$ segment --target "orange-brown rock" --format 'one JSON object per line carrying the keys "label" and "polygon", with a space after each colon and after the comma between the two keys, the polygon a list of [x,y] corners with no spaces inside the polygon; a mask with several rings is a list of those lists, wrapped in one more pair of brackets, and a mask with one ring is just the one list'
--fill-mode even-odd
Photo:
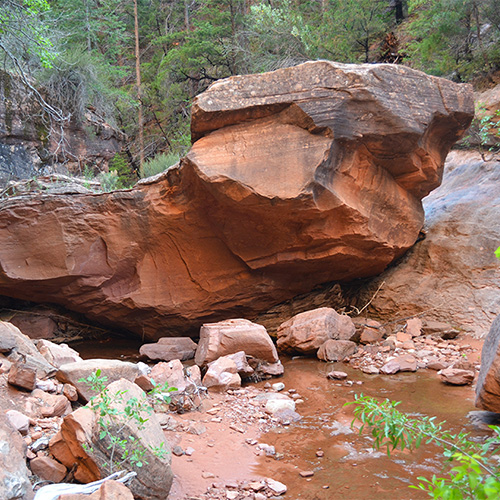
{"label": "orange-brown rock", "polygon": [[244,319],[232,319],[215,323],[202,325],[200,332],[200,338],[195,356],[195,363],[200,366],[205,366],[221,357],[233,354],[242,351],[247,355],[273,364],[279,360],[277,351],[271,338],[263,326]]}
{"label": "orange-brown rock", "polygon": [[426,218],[424,229],[425,238],[418,242],[398,263],[373,280],[359,295],[361,305],[373,298],[367,311],[368,315],[384,322],[391,321],[396,317],[420,316],[424,321],[423,334],[435,333],[446,338],[454,338],[461,330],[477,337],[485,337],[500,308],[500,264],[494,253],[500,242],[500,170],[496,161],[483,162],[477,152],[465,151],[452,151],[447,158],[443,184],[424,199]]}
{"label": "orange-brown rock", "polygon": [[177,167],[130,190],[98,195],[40,195],[5,200],[0,203],[0,293],[11,297],[61,304],[100,322],[129,329],[150,339],[196,331],[201,324],[237,316],[251,318],[270,307],[326,281],[345,280],[376,275],[413,245],[423,224],[422,197],[439,185],[446,153],[469,125],[474,111],[470,88],[395,65],[346,65],[320,61],[263,74],[234,77],[217,82],[194,101],[192,124],[194,147]]}
{"label": "orange-brown rock", "polygon": [[51,481],[57,483],[62,481],[65,477],[67,473],[66,467],[57,461],[52,458],[48,456],[42,456],[34,458],[30,462],[30,467],[33,473],[43,480]]}
{"label": "orange-brown rock", "polygon": [[500,413],[500,316],[497,316],[484,342],[481,354],[481,365],[476,387],[476,397],[475,406],[484,410]]}
{"label": "orange-brown rock", "polygon": [[285,352],[307,354],[316,354],[319,348],[329,340],[337,340],[348,341],[355,335],[355,327],[350,317],[346,315],[341,315],[331,308],[323,307],[298,314],[287,321],[280,325],[277,331],[277,346],[280,351]]}
{"label": "orange-brown rock", "polygon": [[109,480],[104,482],[98,490],[91,494],[69,494],[61,495],[55,500],[134,500],[132,492],[124,485],[117,481]]}
{"label": "orange-brown rock", "polygon": [[[120,379],[108,385],[110,400],[109,407],[114,416],[112,421],[108,415],[104,416],[109,434],[101,436],[102,427],[98,423],[99,414],[88,406],[80,408],[64,418],[59,435],[51,440],[50,449],[56,459],[64,463],[74,456],[75,480],[86,483],[98,480],[107,475],[110,455],[114,453],[114,459],[121,458],[123,468],[138,473],[131,486],[134,497],[140,500],[164,500],[168,495],[173,477],[171,469],[171,453],[155,414],[149,411],[144,392],[133,383],[125,379]],[[127,450],[140,452],[143,462],[148,465],[142,468],[122,455],[119,448],[115,450],[110,441],[110,435],[127,442]],[[134,410],[145,420],[143,424],[138,424],[135,419],[130,419],[123,415],[130,399],[138,400],[140,409]]]}

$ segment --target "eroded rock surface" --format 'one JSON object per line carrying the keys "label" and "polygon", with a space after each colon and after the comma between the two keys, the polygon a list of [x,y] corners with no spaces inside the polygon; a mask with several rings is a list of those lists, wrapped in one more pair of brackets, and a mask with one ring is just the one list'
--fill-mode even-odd
{"label": "eroded rock surface", "polygon": [[497,316],[484,342],[481,357],[481,366],[476,387],[476,399],[475,403],[476,407],[489,411],[500,413],[500,320],[500,316]]}
{"label": "eroded rock surface", "polygon": [[[477,153],[454,151],[448,157],[443,184],[424,200],[426,219],[424,230],[426,234],[399,262],[374,280],[366,290],[362,302],[367,303],[381,285],[368,309],[370,316],[387,321],[418,314],[424,319],[423,332],[428,333],[441,329],[444,338],[451,338],[463,330],[477,337],[485,337],[492,322],[500,311],[500,264],[494,253],[500,242],[500,189],[500,170],[497,162],[483,162]],[[442,326],[436,325],[437,320]]]}
{"label": "eroded rock surface", "polygon": [[61,304],[104,324],[118,325],[151,339],[195,330],[203,323],[239,316],[250,318],[320,283],[377,275],[415,243],[424,220],[420,199],[440,184],[445,155],[468,126],[474,113],[471,88],[394,65],[345,65],[320,61],[264,74],[233,77],[216,83],[194,101],[192,124],[194,147],[180,165],[132,190],[96,195],[40,195],[3,201],[0,206],[0,293],[13,297]]}
{"label": "eroded rock surface", "polygon": [[[350,317],[339,314],[332,308],[323,307],[298,314],[282,324],[277,331],[277,346],[280,351],[285,352],[307,354],[315,354],[328,340],[345,341],[349,341],[355,333],[355,327]],[[333,352],[336,349],[332,345],[331,349],[325,348]],[[351,343],[355,348],[355,344],[352,341]]]}
{"label": "eroded rock surface", "polygon": [[[108,388],[111,400],[110,409],[118,412],[118,416],[112,423],[106,415],[106,422],[111,433],[100,440],[100,428],[96,413],[88,406],[80,408],[65,418],[61,427],[61,434],[53,441],[59,445],[50,447],[52,452],[63,464],[72,454],[75,468],[75,478],[83,482],[87,482],[100,479],[105,476],[113,447],[109,444],[109,436],[114,435],[121,439],[128,439],[132,436],[147,466],[139,467],[128,461],[122,464],[128,470],[134,470],[137,474],[130,487],[135,498],[143,500],[162,500],[167,498],[173,478],[171,468],[171,453],[155,414],[146,411],[145,393],[137,386],[123,378],[110,384]],[[143,425],[139,426],[135,420],[123,417],[124,410],[130,398],[136,398],[141,404],[140,416],[146,419]],[[160,449],[166,453],[156,454],[152,451]]]}

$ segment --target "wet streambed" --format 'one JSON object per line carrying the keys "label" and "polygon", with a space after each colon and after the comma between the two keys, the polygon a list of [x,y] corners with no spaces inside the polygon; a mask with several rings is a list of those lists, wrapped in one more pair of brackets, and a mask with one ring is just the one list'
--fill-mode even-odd
{"label": "wet streambed", "polygon": [[[435,372],[428,370],[412,373],[403,373],[390,376],[366,375],[343,364],[326,364],[313,359],[302,358],[285,361],[285,374],[283,381],[288,389],[295,388],[306,401],[297,406],[297,411],[304,416],[302,421],[287,428],[273,431],[264,437],[264,441],[275,446],[277,451],[284,454],[283,460],[263,459],[253,470],[255,474],[274,477],[288,486],[287,498],[314,500],[350,499],[355,500],[373,499],[388,500],[429,498],[424,492],[410,489],[409,485],[418,483],[417,476],[431,477],[433,472],[439,475],[441,463],[439,449],[431,446],[424,447],[413,453],[393,453],[390,459],[384,452],[375,452],[371,446],[371,438],[351,430],[352,407],[344,407],[344,403],[354,400],[355,393],[401,401],[400,410],[415,415],[436,416],[438,421],[446,420],[448,429],[474,431],[473,427],[466,416],[469,411],[474,409],[473,402],[474,395],[472,387],[458,387],[446,386],[439,381]],[[327,380],[325,374],[333,368],[348,372],[350,381],[363,381],[362,385],[347,386],[343,382]],[[302,478],[299,471],[314,471],[312,478]],[[325,453],[321,459],[315,456],[319,448]]]}
{"label": "wet streambed", "polygon": [[[424,370],[414,373],[402,373],[389,376],[365,374],[342,363],[332,364],[309,358],[281,358],[285,368],[285,376],[270,382],[283,381],[287,390],[295,389],[305,402],[297,405],[297,412],[304,416],[301,421],[260,436],[259,441],[275,446],[280,459],[254,456],[251,449],[247,458],[241,457],[241,462],[248,471],[232,470],[236,463],[227,464],[224,472],[217,476],[221,481],[244,477],[249,479],[270,477],[286,484],[288,488],[286,499],[323,500],[413,500],[429,498],[425,493],[409,488],[409,484],[417,484],[419,476],[431,477],[433,473],[439,475],[441,468],[441,450],[430,445],[412,453],[395,452],[389,459],[383,451],[378,452],[372,449],[370,435],[359,436],[350,426],[353,407],[344,407],[345,403],[353,400],[356,393],[403,402],[398,408],[417,417],[421,415],[436,416],[437,421],[447,420],[446,428],[455,431],[477,432],[467,417],[467,413],[474,409],[474,388],[442,385],[434,371]],[[115,358],[137,362],[140,342],[136,340],[112,339],[112,340],[72,345],[85,358]],[[353,385],[327,379],[325,374],[334,369],[345,371]],[[304,478],[299,475],[299,471],[315,471],[312,477]],[[323,450],[324,457],[316,457],[317,450]],[[265,381],[255,384],[263,389]]]}

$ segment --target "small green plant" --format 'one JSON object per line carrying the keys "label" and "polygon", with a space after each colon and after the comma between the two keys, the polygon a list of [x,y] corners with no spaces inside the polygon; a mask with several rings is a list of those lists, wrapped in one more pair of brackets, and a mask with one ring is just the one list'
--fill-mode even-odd
{"label": "small green plant", "polygon": [[[102,465],[111,473],[127,462],[139,468],[148,463],[145,457],[147,449],[133,436],[126,436],[126,429],[131,422],[140,430],[144,428],[147,421],[153,410],[146,398],[131,397],[126,400],[126,391],[110,392],[107,386],[107,377],[102,375],[100,368],[96,372],[78,381],[87,384],[96,394],[90,401],[91,408],[98,415],[99,435],[99,440],[106,442],[106,447],[109,452],[109,462]],[[177,390],[166,383],[162,385],[156,385],[150,394],[161,394],[164,399],[169,402],[168,393]],[[150,449],[158,458],[164,458],[169,452],[162,446]]]}
{"label": "small green plant", "polygon": [[385,447],[389,456],[393,450],[414,450],[423,443],[428,444],[433,443],[443,448],[443,456],[448,467],[445,478],[433,475],[431,479],[419,477],[419,485],[409,487],[425,491],[431,498],[449,500],[491,500],[500,498],[500,469],[497,451],[500,435],[500,426],[490,426],[494,435],[481,444],[471,441],[465,433],[452,434],[443,428],[443,423],[435,423],[435,417],[426,417],[412,418],[396,409],[400,403],[387,400],[379,401],[361,394],[355,396],[355,401],[346,404],[354,406],[354,418],[352,425],[357,421],[361,422],[360,434],[365,428],[369,429],[374,440],[374,447],[378,449]]}
{"label": "small green plant", "polygon": [[469,130],[469,134],[465,137],[464,142],[467,146],[475,146],[477,147],[483,161],[490,161],[496,158],[500,144],[500,110],[496,110],[491,114],[483,103],[477,103],[475,115]]}
{"label": "small green plant", "polygon": [[129,188],[136,183],[138,179],[136,174],[132,170],[126,158],[123,154],[117,153],[113,157],[109,162],[109,175],[114,175],[115,183],[112,189],[108,190],[117,189]]}
{"label": "small green plant", "polygon": [[145,162],[143,166],[144,177],[150,177],[155,175],[166,170],[175,164],[179,161],[179,155],[173,153],[165,154],[163,153]]}

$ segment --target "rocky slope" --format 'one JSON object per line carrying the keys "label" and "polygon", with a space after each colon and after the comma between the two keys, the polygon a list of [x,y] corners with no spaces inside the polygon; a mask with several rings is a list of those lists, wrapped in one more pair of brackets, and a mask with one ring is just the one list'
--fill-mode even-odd
{"label": "rocky slope", "polygon": [[150,339],[197,330],[201,323],[238,316],[252,317],[273,305],[311,289],[316,284],[334,280],[346,281],[378,274],[413,245],[423,224],[422,198],[440,184],[445,156],[455,141],[463,135],[473,117],[472,89],[411,70],[391,65],[343,65],[322,61],[259,75],[229,78],[213,85],[194,103],[192,129],[195,144],[180,165],[132,190],[99,195],[17,197],[3,202],[0,207],[0,293],[11,297],[61,304],[102,323],[120,326]]}
{"label": "rocky slope", "polygon": [[44,119],[41,107],[34,97],[32,92],[28,91],[16,77],[0,70],[0,190],[10,181],[21,179],[28,179],[57,170],[64,172],[68,170],[81,174],[84,166],[105,168],[112,157],[120,151],[125,138],[123,134],[114,128],[94,109],[87,109],[82,120],[71,119],[63,127],[63,137],[61,137],[61,127],[55,125],[51,131],[49,121]]}

